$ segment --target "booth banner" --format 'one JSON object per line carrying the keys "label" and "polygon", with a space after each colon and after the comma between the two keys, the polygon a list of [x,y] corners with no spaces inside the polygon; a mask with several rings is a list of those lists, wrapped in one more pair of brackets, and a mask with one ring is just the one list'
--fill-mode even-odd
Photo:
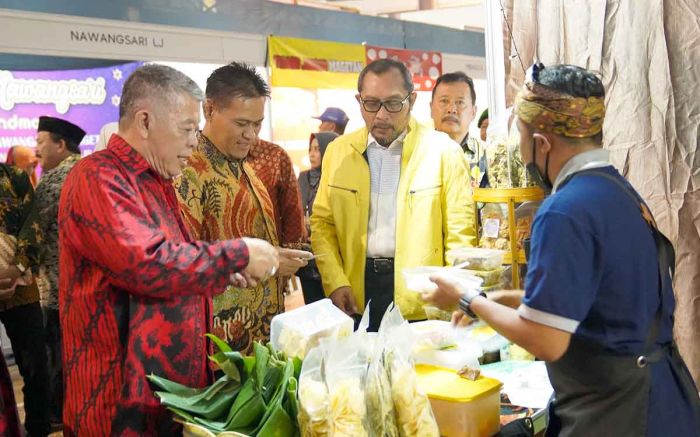
{"label": "booth banner", "polygon": [[4,163],[9,147],[16,145],[35,146],[36,132],[40,116],[45,115],[65,119],[83,128],[87,133],[80,146],[84,156],[93,151],[103,125],[118,120],[120,99],[124,81],[141,63],[135,62],[95,69],[43,71],[14,71],[0,70],[0,159]]}
{"label": "booth banner", "polygon": [[365,65],[365,49],[363,45],[284,37],[268,36],[269,64],[271,68],[271,86],[313,89],[356,89],[358,76]]}
{"label": "booth banner", "polygon": [[413,76],[414,85],[416,91],[432,91],[435,82],[442,73],[442,54],[439,52],[388,48],[373,46],[366,46],[366,62],[368,63],[380,59],[391,59],[403,62],[411,72]]}

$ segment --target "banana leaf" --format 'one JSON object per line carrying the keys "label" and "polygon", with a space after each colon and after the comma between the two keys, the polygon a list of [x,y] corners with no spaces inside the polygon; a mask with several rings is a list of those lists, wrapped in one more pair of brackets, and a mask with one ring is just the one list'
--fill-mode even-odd
{"label": "banana leaf", "polygon": [[[189,405],[194,405],[211,400],[217,393],[227,387],[235,388],[241,384],[231,381],[225,374],[224,376],[202,391],[194,395],[179,395],[175,393],[169,393],[179,397],[184,404]],[[165,392],[156,392],[156,396]]]}
{"label": "banana leaf", "polygon": [[211,340],[217,347],[221,352],[234,352],[231,348],[226,342],[215,335],[210,333],[208,333],[204,335]]}
{"label": "banana leaf", "polygon": [[201,425],[213,432],[218,434],[227,431],[232,431],[250,435],[256,428],[265,412],[265,406],[260,394],[254,391],[249,391],[245,386],[234,403],[231,407],[229,414],[225,421],[209,420],[198,417],[194,417],[194,423]]}
{"label": "banana leaf", "polygon": [[[283,427],[282,430],[286,426],[284,418],[286,416],[289,420],[289,416],[285,413],[281,415],[277,410],[284,410],[282,406],[282,402],[287,392],[287,387],[288,383],[293,376],[294,368],[293,364],[291,360],[286,362],[281,382],[276,388],[274,395],[271,401],[267,406],[266,412],[254,434],[256,435],[263,429],[270,430],[275,429],[278,425]],[[273,416],[275,420],[280,420],[280,423],[273,422],[268,425],[268,423]],[[284,435],[290,436],[294,434],[293,433]]]}
{"label": "banana leaf", "polygon": [[234,402],[238,393],[240,390],[240,386],[230,384],[219,391],[210,399],[204,399],[196,403],[190,403],[189,399],[175,394],[163,392],[157,392],[156,394],[164,405],[177,408],[190,414],[208,419],[217,419],[223,417]]}
{"label": "banana leaf", "polygon": [[168,410],[172,412],[175,416],[179,417],[185,421],[190,422],[194,422],[195,418],[190,414],[184,411],[174,407],[167,407]]}
{"label": "banana leaf", "polygon": [[294,378],[298,381],[300,377],[301,370],[303,363],[303,361],[298,357],[293,357],[292,360],[294,367]]}
{"label": "banana leaf", "polygon": [[266,405],[270,403],[278,388],[281,382],[284,375],[284,367],[278,367],[278,364],[273,364],[267,371],[264,378],[262,389],[262,395]]}
{"label": "banana leaf", "polygon": [[255,370],[257,361],[255,357],[250,357],[246,356],[244,357],[243,358],[243,366],[244,374],[248,377],[252,377],[253,373]]}
{"label": "banana leaf", "polygon": [[146,377],[154,385],[162,391],[163,391],[183,396],[193,396],[204,392],[208,388],[192,388],[178,383],[155,375],[151,374]]}
{"label": "banana leaf", "polygon": [[297,418],[299,414],[299,407],[297,397],[297,393],[298,383],[296,378],[292,377],[289,381],[287,387],[286,394],[283,401],[283,406],[288,415],[292,418]]}
{"label": "banana leaf", "polygon": [[220,369],[232,380],[240,383],[242,379],[240,367],[242,367],[243,361],[242,357],[240,354],[232,352],[229,354],[236,354],[240,357],[240,361],[237,362],[234,357],[229,357],[227,353],[223,352],[219,352],[211,356],[209,356],[209,360],[215,362]]}
{"label": "banana leaf", "polygon": [[229,376],[224,375],[207,388],[205,391],[197,395],[193,396],[187,398],[188,403],[195,404],[203,401],[212,399],[217,393],[225,388],[230,385],[236,386],[240,386],[241,383],[233,382],[227,377]]}
{"label": "banana leaf", "polygon": [[288,361],[286,355],[281,351],[276,350],[270,341],[266,345],[266,347],[270,353],[271,356],[280,361],[284,362]]}
{"label": "banana leaf", "polygon": [[256,437],[292,437],[297,433],[295,421],[292,420],[284,409],[279,406],[273,409],[267,420],[257,433]]}
{"label": "banana leaf", "polygon": [[254,372],[253,376],[255,381],[258,392],[262,392],[265,376],[267,372],[268,366],[270,359],[270,353],[268,349],[264,346],[257,342],[256,341],[253,345],[255,359],[256,359]]}

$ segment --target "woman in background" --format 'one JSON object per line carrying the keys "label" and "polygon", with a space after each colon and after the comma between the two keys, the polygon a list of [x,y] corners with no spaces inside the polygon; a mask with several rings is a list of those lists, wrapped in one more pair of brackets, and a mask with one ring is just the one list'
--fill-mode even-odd
{"label": "woman in background", "polygon": [[[309,219],[312,213],[313,205],[320,180],[322,159],[328,144],[339,136],[333,132],[320,132],[310,135],[309,156],[311,169],[301,172],[298,179],[305,216],[305,221],[307,229],[307,235],[310,235]],[[311,260],[306,267],[299,270],[297,274],[300,279],[305,303],[308,304],[322,299],[326,296],[323,291],[321,280],[315,261]],[[311,250],[307,243],[306,250]]]}

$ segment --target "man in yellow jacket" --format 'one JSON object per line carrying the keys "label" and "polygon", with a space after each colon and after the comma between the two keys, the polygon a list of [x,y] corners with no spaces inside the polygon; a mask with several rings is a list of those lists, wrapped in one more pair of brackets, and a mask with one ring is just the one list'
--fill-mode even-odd
{"label": "man in yellow jacket", "polygon": [[474,221],[468,172],[460,147],[445,134],[419,124],[410,115],[416,99],[411,75],[402,62],[384,59],[369,64],[359,75],[357,97],[366,127],[337,139],[328,146],[322,165],[323,170],[311,219],[312,245],[322,279],[325,294],[340,308],[350,315],[359,314],[366,303],[370,302],[370,330],[376,330],[388,305],[394,300],[408,320],[426,319],[419,294],[406,289],[401,272],[404,268],[427,265],[445,265],[445,252],[451,249],[472,245],[474,238]]}

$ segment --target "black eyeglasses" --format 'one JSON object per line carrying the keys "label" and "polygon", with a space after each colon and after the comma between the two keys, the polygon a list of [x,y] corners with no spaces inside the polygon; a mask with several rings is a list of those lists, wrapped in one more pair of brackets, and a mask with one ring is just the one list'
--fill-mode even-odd
{"label": "black eyeglasses", "polygon": [[379,100],[366,100],[360,97],[360,101],[363,107],[367,112],[374,113],[379,112],[382,106],[390,113],[397,113],[402,111],[406,102],[409,98],[411,94],[409,93],[406,97],[400,100],[396,99],[390,99],[385,101]]}

